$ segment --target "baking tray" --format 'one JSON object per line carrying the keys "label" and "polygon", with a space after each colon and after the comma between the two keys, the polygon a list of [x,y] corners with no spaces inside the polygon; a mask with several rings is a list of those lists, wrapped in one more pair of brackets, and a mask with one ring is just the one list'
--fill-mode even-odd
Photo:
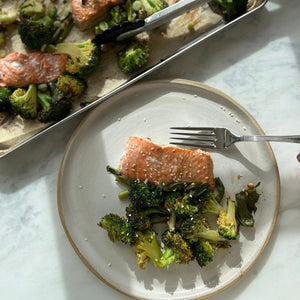
{"label": "baking tray", "polygon": [[269,1],[267,0],[258,0],[256,6],[241,16],[231,21],[226,21],[223,19],[215,25],[212,26],[179,48],[170,55],[164,58],[154,65],[142,71],[141,73],[134,76],[105,94],[99,97],[91,103],[73,112],[68,116],[61,120],[45,127],[38,128],[35,130],[10,138],[0,141],[0,158],[2,158],[10,153],[26,144],[52,129],[83,113],[108,99],[113,95],[133,84],[171,61],[175,58],[201,42],[223,30],[244,19],[251,14],[260,9]]}

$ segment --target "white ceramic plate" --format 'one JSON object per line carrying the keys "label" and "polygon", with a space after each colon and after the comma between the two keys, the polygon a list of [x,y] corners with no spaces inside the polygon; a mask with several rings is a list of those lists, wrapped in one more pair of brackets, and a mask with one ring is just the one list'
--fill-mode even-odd
{"label": "white ceramic plate", "polygon": [[128,136],[150,137],[154,143],[168,144],[169,126],[217,126],[230,128],[238,134],[263,134],[262,130],[250,114],[237,103],[221,92],[199,83],[177,79],[145,82],[137,84],[117,94],[98,106],[83,120],[74,133],[66,149],[61,165],[58,182],[58,205],[60,217],[68,238],[76,252],[88,268],[97,276],[113,288],[133,298],[142,299],[185,299],[204,298],[217,293],[236,282],[253,264],[266,246],[274,227],[279,207],[280,186],[277,165],[270,145],[266,143],[240,143],[226,151],[212,152],[214,163],[214,174],[223,180],[228,194],[232,197],[250,182],[254,183],[261,182],[259,190],[262,194],[255,217],[255,228],[242,228],[238,240],[234,242],[229,250],[219,251],[213,262],[201,269],[196,262],[185,265],[173,265],[166,269],[154,268],[150,262],[145,270],[141,270],[136,264],[134,253],[130,247],[119,243],[113,244],[108,238],[106,232],[97,225],[102,216],[110,212],[124,215],[127,202],[118,200],[117,194],[123,188],[114,181],[114,177],[106,172],[106,165],[117,167]]}

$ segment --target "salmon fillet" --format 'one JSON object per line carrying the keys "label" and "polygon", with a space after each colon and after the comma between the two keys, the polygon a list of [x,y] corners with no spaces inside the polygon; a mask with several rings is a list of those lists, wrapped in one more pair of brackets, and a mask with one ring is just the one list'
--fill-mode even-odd
{"label": "salmon fillet", "polygon": [[127,142],[118,169],[124,174],[132,179],[152,182],[157,184],[162,183],[166,183],[170,181],[181,182],[202,182],[209,183],[211,188],[214,189],[213,163],[210,154],[201,150],[195,150],[183,149],[170,146],[162,146],[155,144],[149,140],[138,137],[130,137]]}
{"label": "salmon fillet", "polygon": [[75,24],[82,30],[97,24],[109,10],[113,6],[124,3],[126,0],[88,0],[84,1],[80,0],[73,0],[70,5],[70,9],[72,13]]}
{"label": "salmon fillet", "polygon": [[57,78],[62,73],[66,70],[67,56],[62,54],[55,54],[35,52],[27,55],[21,53],[15,52],[8,55],[4,58],[0,60],[0,86],[4,86],[23,87],[27,86],[33,83],[38,84],[43,83],[47,83]]}

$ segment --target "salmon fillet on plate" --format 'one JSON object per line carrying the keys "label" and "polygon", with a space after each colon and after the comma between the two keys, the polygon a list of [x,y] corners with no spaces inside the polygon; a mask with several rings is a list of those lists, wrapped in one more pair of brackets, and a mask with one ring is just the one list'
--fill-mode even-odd
{"label": "salmon fillet on plate", "polygon": [[135,180],[148,181],[156,184],[165,183],[172,181],[179,182],[202,182],[210,184],[211,189],[214,189],[213,162],[209,153],[201,150],[195,150],[185,149],[169,146],[161,146],[154,143],[147,139],[144,139],[140,137],[129,137],[118,168],[123,174]]}

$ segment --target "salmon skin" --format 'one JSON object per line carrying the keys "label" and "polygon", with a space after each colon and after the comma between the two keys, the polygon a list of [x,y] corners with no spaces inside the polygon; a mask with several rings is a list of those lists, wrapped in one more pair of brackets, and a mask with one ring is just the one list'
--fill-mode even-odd
{"label": "salmon skin", "polygon": [[201,150],[195,150],[183,149],[170,146],[162,146],[155,144],[149,140],[138,137],[129,137],[118,168],[123,174],[135,180],[146,181],[152,182],[156,184],[165,183],[172,181],[179,182],[201,182],[208,183],[213,191],[214,188],[213,163],[209,153]]}
{"label": "salmon skin", "polygon": [[21,53],[15,52],[8,55],[4,58],[0,60],[0,86],[25,87],[32,83],[38,84],[43,83],[47,83],[57,78],[62,73],[66,70],[67,56],[63,54],[55,54],[35,52],[27,55]]}
{"label": "salmon skin", "polygon": [[80,28],[78,29],[84,30],[88,28],[97,24],[104,16],[108,12],[110,8],[116,5],[121,4],[125,2],[125,0],[88,0],[84,1],[80,0],[73,0],[70,5],[70,10],[72,13],[75,24]]}

